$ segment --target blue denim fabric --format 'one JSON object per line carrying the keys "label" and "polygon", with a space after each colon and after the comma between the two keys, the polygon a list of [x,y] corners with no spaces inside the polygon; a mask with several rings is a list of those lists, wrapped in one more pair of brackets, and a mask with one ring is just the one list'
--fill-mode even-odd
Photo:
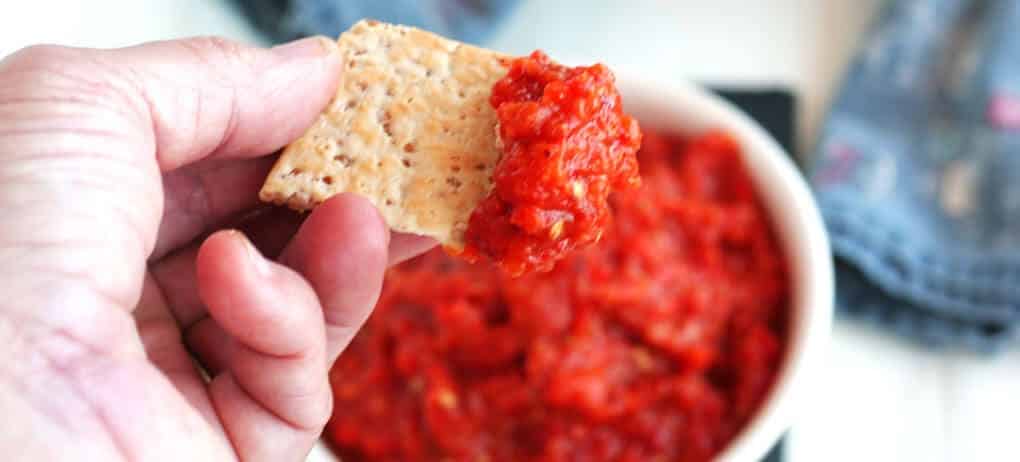
{"label": "blue denim fabric", "polygon": [[835,102],[818,145],[811,177],[829,230],[837,263],[837,304],[845,314],[870,320],[927,345],[993,352],[1013,336],[1020,314],[1020,32],[1020,0],[903,0],[890,2],[865,40]]}
{"label": "blue denim fabric", "polygon": [[282,42],[311,35],[338,36],[357,21],[366,18],[419,27],[445,36],[472,43],[477,43],[485,39],[518,2],[517,0],[233,0],[259,29],[275,42]]}

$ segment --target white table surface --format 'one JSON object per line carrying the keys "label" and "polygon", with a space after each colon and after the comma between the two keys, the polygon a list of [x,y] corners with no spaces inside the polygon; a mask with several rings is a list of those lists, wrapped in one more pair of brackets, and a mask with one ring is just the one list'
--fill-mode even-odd
{"label": "white table surface", "polygon": [[[487,45],[509,52],[522,53],[541,47],[552,54],[597,56],[611,64],[627,64],[699,81],[753,85],[781,84],[796,89],[802,118],[798,127],[801,150],[809,148],[827,102],[854,47],[880,0],[556,0],[528,0]],[[790,462],[839,461],[990,461],[1020,460],[1020,440],[1012,420],[1020,413],[1020,347],[993,358],[926,352],[865,326],[838,321],[824,380],[810,396],[804,396],[804,411],[791,433],[786,453]],[[250,27],[221,0],[7,0],[0,14],[0,56],[27,44],[42,42],[104,47],[124,45],[147,40],[213,33],[251,42],[258,40]]]}

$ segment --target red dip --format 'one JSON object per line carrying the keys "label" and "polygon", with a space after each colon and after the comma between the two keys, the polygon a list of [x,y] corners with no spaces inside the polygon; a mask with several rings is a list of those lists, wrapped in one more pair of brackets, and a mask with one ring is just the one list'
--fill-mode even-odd
{"label": "red dip", "polygon": [[[336,410],[326,433],[345,462],[374,461],[546,461],[706,461],[721,450],[752,416],[773,383],[784,347],[789,288],[783,259],[742,162],[737,144],[725,133],[712,133],[690,138],[647,133],[640,155],[644,185],[615,192],[608,200],[615,220],[605,222],[604,211],[577,212],[561,190],[533,177],[526,181],[566,205],[541,202],[540,210],[565,208],[588,222],[608,223],[600,244],[575,251],[549,271],[515,278],[488,263],[472,265],[436,251],[392,269],[374,314],[332,371]],[[564,249],[543,238],[512,232],[504,243],[524,256],[533,247],[558,256]],[[603,191],[618,180],[627,183],[631,175],[593,182]],[[597,239],[591,235],[575,235],[573,224],[562,233],[580,241]],[[525,215],[548,226],[551,219],[539,211]],[[523,266],[546,264],[545,252],[539,260],[520,259]]]}
{"label": "red dip", "polygon": [[494,171],[492,193],[473,211],[466,233],[467,246],[463,255],[472,261],[486,255],[513,276],[532,271],[548,271],[558,261],[573,251],[598,241],[611,219],[607,199],[612,189],[624,189],[641,184],[635,155],[642,141],[637,121],[622,112],[622,106],[612,73],[603,65],[570,68],[556,64],[541,52],[511,61],[508,74],[494,86],[491,102],[497,113],[504,152]]}

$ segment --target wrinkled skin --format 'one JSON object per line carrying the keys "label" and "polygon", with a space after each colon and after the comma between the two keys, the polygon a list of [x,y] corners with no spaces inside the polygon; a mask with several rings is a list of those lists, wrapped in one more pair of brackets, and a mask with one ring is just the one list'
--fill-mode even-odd
{"label": "wrinkled skin", "polygon": [[[434,243],[421,238],[390,234],[375,210],[364,200],[341,194],[304,218],[258,205],[257,191],[274,158],[269,155],[304,132],[334,93],[341,69],[332,43],[314,38],[272,50],[250,48],[219,39],[190,39],[105,51],[43,46],[22,50],[0,61],[0,253],[0,450],[4,460],[47,460],[298,461],[308,453],[332,410],[326,371],[368,315],[377,298],[387,264],[414,256]],[[210,374],[207,380],[194,365],[197,361]]]}

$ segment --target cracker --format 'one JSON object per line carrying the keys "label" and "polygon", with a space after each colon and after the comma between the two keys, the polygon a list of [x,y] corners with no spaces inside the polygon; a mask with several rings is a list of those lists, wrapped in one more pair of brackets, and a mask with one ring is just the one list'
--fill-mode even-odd
{"label": "cracker", "polygon": [[492,190],[491,174],[502,152],[496,131],[497,117],[489,102],[493,85],[507,73],[503,54],[466,45],[418,29],[362,20],[338,39],[344,69],[336,96],[308,131],[285,149],[260,191],[262,200],[306,211],[336,194],[349,191],[364,196],[376,206],[392,230],[430,236],[453,249],[462,248],[467,224],[474,207]]}

